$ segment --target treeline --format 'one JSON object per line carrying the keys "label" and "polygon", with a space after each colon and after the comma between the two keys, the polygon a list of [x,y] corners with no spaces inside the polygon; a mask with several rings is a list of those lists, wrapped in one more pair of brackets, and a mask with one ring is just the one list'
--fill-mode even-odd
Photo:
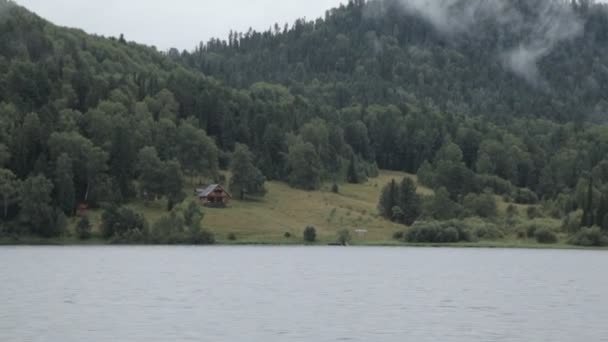
{"label": "treeline", "polygon": [[[581,123],[587,118],[604,122],[608,103],[605,97],[607,80],[608,6],[602,2],[537,0],[529,1],[510,0],[487,3],[509,9],[502,18],[483,17],[485,11],[474,8],[481,5],[467,1],[453,1],[425,7],[435,9],[437,18],[441,16],[442,6],[448,16],[443,24],[460,28],[478,16],[475,25],[447,34],[435,26],[418,11],[405,11],[407,0],[351,0],[346,4],[327,11],[324,18],[315,20],[297,20],[293,25],[275,26],[265,31],[232,32],[227,40],[214,39],[190,52],[171,51],[171,57],[239,88],[245,88],[262,80],[286,85],[295,93],[339,109],[358,104],[369,105],[377,103],[399,105],[414,98],[424,101],[430,100],[443,112],[460,113],[499,120],[510,117],[541,117]],[[556,29],[539,38],[541,47],[565,34],[574,24],[566,21],[580,20],[584,27],[581,34],[555,43],[554,48],[540,53],[538,69],[526,67],[534,58],[535,52],[521,51],[526,60],[520,61],[523,77],[517,76],[501,58],[509,51],[532,43],[557,21]],[[561,17],[550,17],[564,11],[574,14],[560,22]],[[508,16],[519,18],[513,25],[505,25]]]}
{"label": "treeline", "polygon": [[[2,209],[0,221],[3,233],[54,236],[63,233],[65,217],[73,215],[78,204],[115,209],[136,199],[148,201],[164,200],[170,210],[184,199],[187,181],[198,183],[223,182],[220,170],[229,169],[234,173],[229,188],[240,198],[265,195],[264,180],[282,180],[297,188],[317,190],[323,182],[363,182],[383,168],[418,173],[421,183],[436,190],[440,201],[453,205],[455,212],[479,202],[488,193],[502,196],[508,201],[525,204],[540,203],[551,217],[567,218],[584,211],[586,217],[603,207],[600,195],[608,192],[608,126],[586,122],[604,109],[608,72],[604,42],[608,26],[604,5],[575,8],[586,24],[585,34],[555,49],[540,65],[553,90],[545,92],[530,86],[495,62],[490,44],[497,30],[488,30],[482,39],[451,44],[421,19],[393,8],[394,1],[352,1],[313,23],[300,20],[292,27],[260,33],[232,34],[227,42],[214,40],[190,53],[170,51],[166,54],[121,38],[94,37],[80,31],[57,27],[7,0],[0,0],[0,182]],[[398,200],[383,213],[389,218],[410,222],[410,203]],[[371,16],[365,14],[381,4],[390,10]],[[481,209],[474,211],[477,216],[485,215]],[[447,215],[441,209],[433,216]],[[520,0],[511,5],[525,6]]]}
{"label": "treeline", "polygon": [[266,179],[284,180],[296,187],[313,190],[319,188],[323,180],[346,181],[349,170],[354,170],[358,182],[378,172],[375,163],[354,153],[338,123],[322,119],[330,109],[315,108],[307,99],[294,96],[282,86],[260,83],[247,90],[235,90],[171,61],[155,50],[120,39],[90,36],[81,31],[57,27],[9,1],[1,0],[0,6],[0,170],[1,232],[5,234],[34,234],[46,237],[58,236],[64,231],[66,218],[75,214],[78,206],[84,204],[90,208],[119,206],[137,199],[148,201],[165,200],[169,211],[186,197],[184,190],[188,181],[198,183],[224,182],[219,170],[231,168],[235,176],[230,185],[242,197],[263,195],[265,191],[263,184]]}

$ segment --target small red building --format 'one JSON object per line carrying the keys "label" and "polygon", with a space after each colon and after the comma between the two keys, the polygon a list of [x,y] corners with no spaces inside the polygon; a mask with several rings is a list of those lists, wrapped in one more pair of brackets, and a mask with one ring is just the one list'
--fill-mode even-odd
{"label": "small red building", "polygon": [[227,207],[232,197],[223,187],[217,184],[213,184],[203,189],[197,189],[197,195],[201,201],[205,206],[216,207]]}

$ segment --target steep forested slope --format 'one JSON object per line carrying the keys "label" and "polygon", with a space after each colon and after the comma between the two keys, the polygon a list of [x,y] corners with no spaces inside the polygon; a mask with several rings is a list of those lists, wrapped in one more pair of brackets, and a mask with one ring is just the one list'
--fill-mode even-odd
{"label": "steep forested slope", "polygon": [[515,116],[542,117],[564,121],[581,120],[585,117],[605,121],[608,110],[607,94],[608,74],[608,6],[587,1],[517,0],[464,1],[458,0],[429,1],[411,0],[357,0],[327,12],[324,20],[311,21],[299,20],[291,27],[277,27],[265,32],[232,33],[227,41],[214,40],[190,54],[181,56],[186,63],[238,87],[246,87],[257,81],[270,81],[289,85],[292,90],[338,108],[359,104],[386,103],[399,104],[413,97],[423,100],[428,99],[445,111],[499,118]]}

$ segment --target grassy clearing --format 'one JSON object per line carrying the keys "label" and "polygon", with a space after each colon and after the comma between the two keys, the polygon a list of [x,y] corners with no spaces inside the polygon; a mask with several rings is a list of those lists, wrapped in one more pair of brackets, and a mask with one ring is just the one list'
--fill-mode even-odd
{"label": "grassy clearing", "polygon": [[[340,184],[339,193],[331,193],[331,184],[325,184],[320,191],[309,192],[290,188],[287,184],[280,182],[267,182],[268,195],[264,198],[256,201],[232,201],[230,208],[224,209],[204,208],[203,226],[214,233],[219,244],[303,244],[302,233],[306,226],[313,225],[317,231],[317,239],[319,244],[335,243],[339,230],[349,229],[353,238],[353,244],[360,245],[404,246],[480,247],[511,248],[574,248],[566,244],[566,236],[560,236],[560,243],[549,245],[538,244],[534,239],[520,240],[516,238],[514,232],[509,233],[505,238],[497,241],[482,241],[475,243],[439,244],[408,244],[391,239],[395,232],[403,231],[404,227],[379,217],[377,213],[377,206],[382,188],[393,179],[399,181],[405,176],[417,181],[416,176],[394,171],[382,171],[379,177],[371,179],[366,184]],[[167,214],[165,201],[156,202],[136,202],[129,206],[144,215],[150,224]],[[94,210],[89,213],[89,217],[97,235],[101,220],[101,210]],[[194,184],[190,184],[185,191],[189,196],[181,205],[182,210],[190,201],[197,200],[193,193]],[[497,195],[499,212],[502,217],[508,205]],[[432,190],[419,185],[418,192],[423,195],[432,195]],[[71,237],[55,243],[76,244],[79,242]],[[521,219],[528,206],[517,205]],[[366,234],[358,235],[354,232],[358,229],[368,230]],[[235,241],[228,238],[231,234],[237,237]],[[72,228],[76,225],[77,219],[71,221]],[[103,243],[103,240],[95,240],[91,243]],[[533,222],[524,219],[519,222]],[[291,237],[285,237],[287,232]],[[0,241],[6,243],[11,241]]]}

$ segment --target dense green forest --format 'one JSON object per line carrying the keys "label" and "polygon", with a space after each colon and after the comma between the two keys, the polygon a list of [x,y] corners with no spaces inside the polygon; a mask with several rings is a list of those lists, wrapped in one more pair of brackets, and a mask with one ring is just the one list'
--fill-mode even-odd
{"label": "dense green forest", "polygon": [[[516,204],[538,205],[540,211],[529,216],[546,216],[564,220],[564,231],[576,235],[584,227],[598,226],[592,230],[582,230],[585,244],[603,244],[602,230],[608,231],[608,126],[603,124],[608,116],[608,6],[590,1],[507,1],[493,2],[445,1],[431,8],[413,0],[356,0],[327,12],[325,18],[312,21],[300,20],[284,27],[277,25],[265,32],[231,33],[228,40],[214,39],[189,51],[160,51],[120,38],[99,37],[54,25],[10,1],[0,0],[0,235],[32,234],[50,238],[64,234],[66,217],[75,216],[78,205],[105,208],[102,227],[104,237],[118,241],[136,239],[162,243],[183,241],[210,242],[214,240],[198,223],[203,214],[193,205],[179,217],[172,208],[185,199],[185,182],[225,182],[222,170],[232,170],[229,186],[240,199],[265,195],[264,180],[284,181],[296,188],[315,191],[324,183],[360,183],[386,169],[417,173],[420,183],[435,190],[434,196],[423,199],[415,195],[415,184],[388,184],[381,198],[380,215],[408,225],[422,218],[443,221],[471,215],[493,220],[492,193]],[[145,218],[122,205],[137,200],[152,201],[163,198],[170,213],[149,228]],[[168,226],[180,230],[171,241],[166,240]],[[87,236],[88,224],[84,218],[77,227]],[[437,25],[441,20],[449,17],[446,26]]]}

